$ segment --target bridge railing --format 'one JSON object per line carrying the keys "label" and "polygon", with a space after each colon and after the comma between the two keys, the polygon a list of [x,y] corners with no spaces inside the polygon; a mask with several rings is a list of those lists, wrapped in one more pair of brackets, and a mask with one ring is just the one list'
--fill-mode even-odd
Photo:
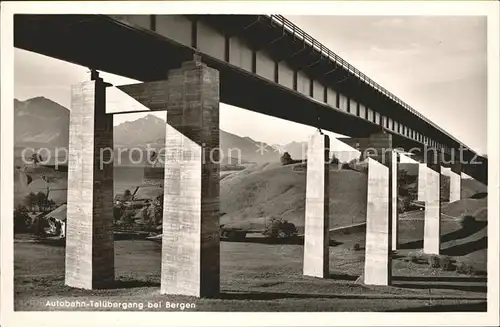
{"label": "bridge railing", "polygon": [[430,120],[403,101],[376,82],[374,81],[328,48],[287,19],[281,15],[267,15],[271,20],[273,22],[278,23],[295,36],[302,38],[302,40],[321,53],[327,56],[337,64],[341,66],[361,80],[397,103],[406,109],[438,130],[442,132],[452,139],[460,143],[459,141],[442,129]]}

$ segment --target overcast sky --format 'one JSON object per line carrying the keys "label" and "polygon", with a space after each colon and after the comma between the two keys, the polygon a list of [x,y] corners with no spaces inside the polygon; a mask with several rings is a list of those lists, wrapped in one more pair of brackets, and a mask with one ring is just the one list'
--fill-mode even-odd
{"label": "overcast sky", "polygon": [[[470,147],[482,154],[487,152],[487,88],[486,17],[420,16],[358,16],[293,16],[288,18],[325,45],[407,103]],[[81,67],[25,51],[15,49],[15,97],[22,100],[38,96],[44,96],[70,108],[70,86],[88,79],[87,68]],[[220,127],[227,131],[271,144],[284,144],[294,141],[303,141],[313,132],[312,128],[226,105],[221,103]],[[100,74],[108,81],[116,85],[129,83],[134,81],[110,74]],[[116,116],[115,124],[139,118],[141,114]]]}

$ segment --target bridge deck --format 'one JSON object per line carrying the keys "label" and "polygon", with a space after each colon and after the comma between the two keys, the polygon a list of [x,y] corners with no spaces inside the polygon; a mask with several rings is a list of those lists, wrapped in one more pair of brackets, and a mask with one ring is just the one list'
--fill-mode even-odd
{"label": "bridge deck", "polygon": [[[180,66],[181,62],[191,59],[195,49],[162,36],[149,29],[130,25],[102,15],[15,15],[14,44],[17,47],[81,65],[143,81],[165,80],[168,70]],[[284,119],[320,128],[353,137],[365,137],[384,128],[377,124],[331,106],[221,60],[202,53],[203,61],[220,71],[221,83],[221,102]],[[406,119],[409,124],[422,124],[421,128],[434,135],[438,132],[419,119],[407,110],[400,110],[388,101],[385,95],[354,78],[347,78],[344,83],[338,83],[339,88],[347,94],[356,94],[372,101],[379,101],[379,106],[385,114],[394,116],[409,115]],[[265,24],[255,25],[253,33],[247,30],[245,36],[257,47],[266,46],[271,38],[277,39],[282,32],[279,26]],[[304,44],[293,39],[274,48],[267,48],[275,57],[284,56],[283,52],[298,51]],[[394,146],[409,149],[415,147],[423,148],[423,144],[403,135],[384,129],[394,135]],[[483,158],[484,165],[480,168],[469,165],[464,166],[464,172],[486,183],[487,160]],[[224,22],[213,17],[203,16],[203,20],[209,20],[216,28],[223,29],[228,19],[235,20],[240,17],[229,15]],[[308,68],[311,74],[321,69],[334,68],[336,66],[324,61]],[[344,78],[351,73],[341,66],[330,78]],[[308,57],[308,64],[319,60],[312,51],[302,54]],[[270,39],[257,45],[256,35],[265,33]],[[298,67],[306,57],[297,57],[292,63]],[[468,160],[476,154],[468,150],[463,157]],[[456,141],[449,139],[448,146],[456,146]],[[239,21],[239,26],[248,26],[248,21]],[[250,15],[244,19],[256,19]]]}

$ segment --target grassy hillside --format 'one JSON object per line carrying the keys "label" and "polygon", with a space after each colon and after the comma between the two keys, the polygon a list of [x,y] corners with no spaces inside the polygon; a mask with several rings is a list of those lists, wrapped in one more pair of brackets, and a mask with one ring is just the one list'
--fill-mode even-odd
{"label": "grassy hillside", "polygon": [[[279,163],[266,163],[249,167],[243,171],[237,172],[227,176],[221,181],[221,211],[225,215],[221,218],[221,223],[233,222],[250,218],[271,217],[286,219],[302,227],[304,222],[306,175],[303,164],[298,164],[283,166]],[[330,173],[330,227],[337,227],[365,221],[366,217],[367,177],[364,173],[351,170],[341,170],[333,169]],[[444,205],[442,212],[447,215],[457,217],[463,214],[473,214],[487,206],[486,198],[480,199],[469,199],[472,195],[486,191],[486,186],[472,179],[462,179],[462,194],[463,200]]]}
{"label": "grassy hillside", "polygon": [[461,197],[462,199],[469,198],[475,194],[480,193],[487,192],[487,186],[476,180],[469,178],[465,179],[462,179],[461,193]]}
{"label": "grassy hillside", "polygon": [[[289,220],[299,227],[304,227],[306,176],[305,171],[299,169],[302,164],[283,166],[276,164],[262,164],[226,177],[221,182],[221,212],[226,213],[221,219],[221,223],[233,222],[250,218],[267,217],[275,217]],[[359,172],[348,170],[338,171],[333,169],[330,173],[330,223],[331,227],[343,226],[364,221],[366,216],[367,180],[367,175]]]}
{"label": "grassy hillside", "polygon": [[[479,211],[477,210],[482,210],[487,208],[487,198],[477,199],[473,199],[467,198],[463,199],[443,205],[441,211],[443,214],[455,217],[459,217],[466,214],[476,216]],[[487,217],[482,216],[477,218],[483,219]]]}
{"label": "grassy hillside", "polygon": [[[476,272],[481,272],[483,273],[487,271],[487,223],[483,221],[479,221],[471,228],[464,229],[458,221],[444,220],[441,223],[441,254],[453,257],[458,261],[465,262],[472,266]],[[402,255],[422,249],[423,245],[424,220],[405,220],[400,222],[399,228],[401,244],[399,254]]]}

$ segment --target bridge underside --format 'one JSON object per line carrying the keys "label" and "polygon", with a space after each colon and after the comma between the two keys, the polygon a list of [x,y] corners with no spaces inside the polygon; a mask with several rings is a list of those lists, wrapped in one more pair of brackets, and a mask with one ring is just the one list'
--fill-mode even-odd
{"label": "bridge underside", "polygon": [[[14,46],[20,48],[84,66],[143,81],[166,80],[168,71],[179,66],[183,62],[191,59],[196,50],[159,35],[150,30],[135,28],[106,16],[96,15],[16,15],[14,22]],[[351,114],[331,107],[325,104],[244,70],[212,57],[202,54],[203,62],[220,71],[220,96],[221,102],[265,114],[353,137],[365,137],[382,130],[382,126]],[[393,133],[393,146],[408,150],[415,147],[423,149],[424,145],[400,134]],[[463,166],[464,172],[487,184],[485,165]]]}
{"label": "bridge underside", "polygon": [[[15,37],[15,46],[24,49],[81,65],[146,82],[166,79],[168,71],[180,66],[182,62],[191,60],[195,50],[158,35],[134,29],[103,16],[86,16],[77,15],[35,19],[21,17],[16,20]],[[363,121],[352,115],[335,110],[326,105],[312,101],[307,97],[275,84],[269,81],[221,61],[207,56],[203,56],[204,62],[220,71],[221,102],[273,116],[351,136],[365,136],[380,130],[380,126],[374,123]]]}

